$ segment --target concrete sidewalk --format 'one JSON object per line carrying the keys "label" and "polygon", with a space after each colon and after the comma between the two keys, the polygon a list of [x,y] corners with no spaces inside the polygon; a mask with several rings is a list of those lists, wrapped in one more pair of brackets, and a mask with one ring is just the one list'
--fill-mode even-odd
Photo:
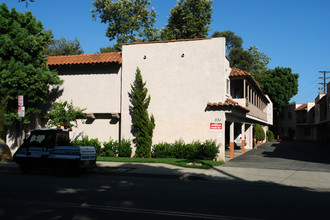
{"label": "concrete sidewalk", "polygon": [[160,176],[175,177],[184,180],[193,180],[195,179],[213,181],[226,181],[249,182],[254,182],[259,184],[266,183],[271,183],[291,186],[300,187],[304,187],[314,189],[330,190],[330,172],[315,172],[311,171],[264,169],[252,168],[232,167],[218,166],[207,170],[201,169],[177,167],[175,166],[164,164],[151,164],[129,163],[105,162],[98,162],[98,167],[99,171],[109,171],[115,173],[141,175],[146,175],[158,177]]}
{"label": "concrete sidewalk", "polygon": [[[186,168],[165,164],[143,163],[110,162],[109,162],[97,162],[97,168],[90,173],[97,173],[119,175],[138,176],[158,178],[174,178],[184,180],[224,181],[254,183],[258,184],[269,183],[300,187],[330,191],[330,172],[319,172],[295,170],[264,169],[254,168],[231,167],[225,166],[218,166],[208,170],[191,168]],[[18,166],[12,162],[0,162],[0,170],[18,170]]]}

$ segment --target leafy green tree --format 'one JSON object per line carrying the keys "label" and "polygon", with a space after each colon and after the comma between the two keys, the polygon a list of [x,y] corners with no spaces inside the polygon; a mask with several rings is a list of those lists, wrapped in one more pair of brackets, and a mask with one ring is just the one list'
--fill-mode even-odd
{"label": "leafy green tree", "polygon": [[49,32],[45,31],[41,22],[37,22],[35,17],[29,11],[24,14],[12,9],[10,12],[8,8],[4,3],[0,5],[0,94],[8,96],[8,103],[6,115],[6,123],[11,124],[18,121],[17,110],[17,99],[18,95],[24,95],[25,117],[23,123],[28,124],[33,117],[41,112],[41,106],[45,104],[50,92],[49,87],[54,85],[58,85],[62,83],[56,71],[50,71],[46,63],[47,60],[44,56],[44,46],[50,42],[51,36]]}
{"label": "leafy green tree", "polygon": [[131,101],[132,105],[131,109],[132,121],[132,132],[135,138],[134,141],[136,145],[136,157],[149,158],[151,157],[151,149],[152,143],[153,131],[155,124],[154,116],[149,117],[148,111],[148,107],[151,99],[149,94],[147,97],[148,90],[145,86],[146,84],[143,80],[140,69],[137,67],[135,78],[135,80],[131,86]]}
{"label": "leafy green tree", "polygon": [[121,46],[123,45],[116,43],[114,45],[103,48],[100,48],[100,53],[104,53],[115,52],[121,52]]}
{"label": "leafy green tree", "polygon": [[20,2],[25,2],[26,6],[27,8],[28,6],[29,1],[30,2],[34,2],[36,0],[17,0]]}
{"label": "leafy green tree", "polygon": [[78,107],[73,106],[72,100],[69,104],[66,100],[63,102],[53,103],[51,107],[49,112],[46,117],[49,119],[48,126],[51,127],[55,127],[58,125],[64,126],[65,124],[70,129],[72,129],[72,127],[77,127],[77,119],[80,118],[86,118],[86,114],[83,112],[87,109],[82,109]]}
{"label": "leafy green tree", "polygon": [[0,139],[6,140],[5,139],[5,131],[6,117],[5,117],[7,105],[7,97],[5,95],[1,95],[0,93]]}
{"label": "leafy green tree", "polygon": [[123,43],[127,43],[143,41],[152,41],[158,39],[158,30],[159,29],[155,28],[156,16],[157,16],[156,12],[152,7],[151,11],[146,7],[151,4],[149,0],[119,0],[115,1],[109,0],[96,0],[92,3],[96,8],[91,10],[93,18],[96,20],[96,16],[100,17],[102,23],[108,24],[108,28],[106,34],[110,41],[117,40],[117,44],[122,45]]}
{"label": "leafy green tree", "polygon": [[232,48],[242,48],[243,41],[241,37],[237,35],[235,35],[235,33],[229,30],[221,32],[217,31],[216,31],[212,34],[212,38],[222,37],[226,38],[226,44],[227,54],[228,56]]}
{"label": "leafy green tree", "polygon": [[279,67],[274,68],[276,69],[270,69],[266,71],[268,77],[264,79],[260,85],[265,94],[268,94],[273,103],[274,110],[281,111],[282,108],[287,105],[292,97],[297,94],[298,90],[298,83],[299,73],[292,73],[291,68]]}
{"label": "leafy green tree", "polygon": [[252,54],[242,48],[238,48],[234,47],[235,48],[232,48],[229,54],[229,57],[228,57],[230,61],[231,67],[239,68],[239,69],[250,72],[252,71],[252,63],[254,62],[254,58]]}
{"label": "leafy green tree", "polygon": [[176,6],[171,9],[171,13],[168,19],[168,23],[161,31],[161,40],[183,39],[204,38],[208,36],[208,31],[210,31],[210,26],[213,9],[212,6],[213,0],[179,0]]}
{"label": "leafy green tree", "polygon": [[83,54],[84,52],[81,45],[79,40],[76,37],[74,41],[68,40],[67,40],[63,37],[60,39],[56,39],[52,40],[52,41],[45,50],[44,54],[51,56],[57,56],[72,55],[76,55]]}

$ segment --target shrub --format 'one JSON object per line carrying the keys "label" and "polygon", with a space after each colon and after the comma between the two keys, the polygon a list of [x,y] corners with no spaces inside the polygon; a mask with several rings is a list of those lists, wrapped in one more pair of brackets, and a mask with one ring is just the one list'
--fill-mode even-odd
{"label": "shrub", "polygon": [[208,140],[202,144],[200,145],[199,154],[199,159],[207,160],[211,160],[215,159],[217,155],[219,152],[219,145],[216,145],[216,141]]}
{"label": "shrub", "polygon": [[76,140],[71,142],[72,146],[91,146],[95,147],[96,153],[98,156],[101,152],[101,144],[98,139],[98,138],[93,139],[89,139],[89,137],[87,136],[83,136],[81,140]]}
{"label": "shrub", "polygon": [[122,139],[120,144],[118,146],[118,157],[131,157],[132,150],[131,145],[131,141],[127,139]]}
{"label": "shrub", "polygon": [[266,130],[266,134],[268,138],[268,141],[271,142],[273,141],[273,138],[274,136],[272,131],[268,130],[267,132]]}
{"label": "shrub", "polygon": [[180,141],[176,141],[174,144],[164,143],[160,143],[153,146],[152,157],[157,158],[171,158],[188,159],[192,159],[211,160],[215,159],[219,150],[219,146],[217,146],[215,141],[208,140],[203,143],[199,141],[195,141],[191,143],[187,144],[185,144],[183,140],[178,140]]}
{"label": "shrub", "polygon": [[105,142],[103,143],[104,147],[101,150],[100,154],[97,156],[111,157],[115,157],[117,153],[118,147],[119,146],[118,141],[115,141],[110,138],[111,139],[107,142]]}
{"label": "shrub", "polygon": [[254,134],[256,141],[261,141],[265,139],[265,133],[261,125],[259,124],[255,124],[254,129]]}
{"label": "shrub", "polygon": [[155,158],[174,158],[173,152],[171,144],[162,142],[162,143],[157,144],[153,145],[152,153],[152,157]]}

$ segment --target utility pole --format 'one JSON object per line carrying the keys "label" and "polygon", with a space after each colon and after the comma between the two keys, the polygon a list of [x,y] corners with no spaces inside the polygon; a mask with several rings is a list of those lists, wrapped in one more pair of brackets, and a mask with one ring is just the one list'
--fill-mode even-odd
{"label": "utility pole", "polygon": [[[327,79],[329,79],[330,77],[327,77],[326,74],[329,73],[330,73],[330,71],[319,71],[319,73],[323,73],[323,77],[318,77],[321,79],[323,79],[323,83],[318,83],[322,85],[323,85],[323,93],[325,94],[326,92]],[[320,91],[322,88],[322,87],[319,87]]]}

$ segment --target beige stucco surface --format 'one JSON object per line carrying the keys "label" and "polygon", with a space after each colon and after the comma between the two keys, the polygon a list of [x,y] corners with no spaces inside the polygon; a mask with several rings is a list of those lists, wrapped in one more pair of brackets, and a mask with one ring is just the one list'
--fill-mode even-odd
{"label": "beige stucco surface", "polygon": [[217,140],[218,143],[222,143],[224,138],[219,138],[219,134],[210,131],[210,124],[216,120],[221,120],[224,124],[224,115],[219,112],[206,112],[206,107],[208,102],[215,102],[224,101],[226,97],[226,83],[230,70],[225,68],[228,61],[225,57],[225,38],[216,38],[212,39],[191,41],[160,43],[126,45],[123,46],[123,64],[122,69],[123,73],[122,88],[122,136],[128,137],[132,137],[130,132],[131,126],[131,118],[129,114],[129,107],[131,104],[128,95],[131,89],[130,85],[133,83],[137,67],[139,67],[151,97],[149,109],[149,113],[155,115],[156,126],[154,132],[153,142],[173,142],[181,138],[187,142],[198,140],[203,141],[209,139]]}

